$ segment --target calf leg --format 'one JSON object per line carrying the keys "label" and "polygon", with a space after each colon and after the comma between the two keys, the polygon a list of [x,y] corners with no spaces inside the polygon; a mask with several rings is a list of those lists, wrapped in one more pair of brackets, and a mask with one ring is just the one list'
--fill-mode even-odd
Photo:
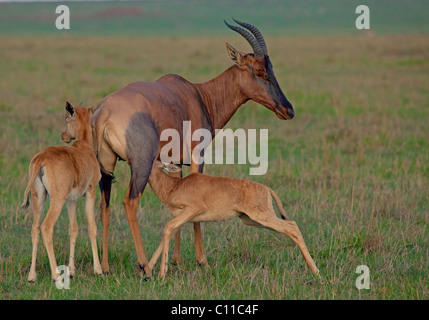
{"label": "calf leg", "polygon": [[202,241],[201,228],[200,222],[194,222],[193,225],[194,232],[195,238],[195,243],[196,261],[199,266],[209,266],[208,262],[204,253]]}
{"label": "calf leg", "polygon": [[177,264],[181,263],[181,249],[180,242],[181,232],[181,228],[178,228],[177,232],[175,234],[174,246],[172,258],[171,262],[174,264]]}
{"label": "calf leg", "polygon": [[54,281],[60,276],[56,271],[57,265],[53,248],[53,243],[52,239],[54,226],[61,212],[61,210],[64,204],[64,200],[61,200],[55,197],[51,197],[51,202],[50,207],[44,220],[41,226],[41,231],[43,239],[48,255],[51,269],[52,277]]}
{"label": "calf leg", "polygon": [[269,210],[255,214],[250,213],[246,213],[250,219],[254,221],[258,224],[270,229],[274,230],[287,236],[291,238],[298,246],[309,268],[313,273],[318,274],[319,271],[309,253],[297,224],[293,221],[282,220],[277,217],[273,211]]}
{"label": "calf leg", "polygon": [[35,268],[36,266],[37,252],[40,233],[40,227],[42,219],[43,209],[44,202],[46,198],[46,191],[39,179],[36,178],[33,186],[31,192],[32,193],[33,211],[34,219],[31,233],[32,237],[32,260],[30,270],[28,277],[28,282],[34,282],[36,279],[36,272]]}
{"label": "calf leg", "polygon": [[90,186],[87,191],[85,195],[86,198],[85,203],[85,210],[87,218],[88,224],[88,231],[90,239],[93,257],[93,261],[94,273],[100,275],[102,274],[102,270],[99,259],[97,245],[96,237],[97,233],[97,228],[95,220],[94,208],[95,202],[95,188],[92,186]]}
{"label": "calf leg", "polygon": [[[180,244],[181,228],[179,227],[176,232],[175,235],[174,246],[172,258],[172,263],[175,264],[179,264],[181,261],[181,249]],[[182,178],[182,171],[178,172],[170,172],[169,175],[180,178]]]}
{"label": "calf leg", "polygon": [[[193,226],[195,238],[195,243],[196,261],[198,265],[208,266],[208,263],[204,253],[202,242],[201,227],[199,222],[194,222]],[[172,259],[172,263],[176,264],[180,263],[181,259],[180,242],[181,228],[178,228],[175,234],[174,247]]]}
{"label": "calf leg", "polygon": [[78,233],[78,226],[76,216],[76,200],[70,200],[68,201],[67,202],[67,208],[69,216],[69,227],[70,247],[69,266],[69,274],[72,278],[75,274],[75,266],[74,262],[75,248],[76,241]]}
{"label": "calf leg", "polygon": [[[195,238],[195,245],[196,261],[198,265],[203,266],[209,266],[208,262],[204,253],[202,239],[200,222],[194,222],[193,225],[194,232]],[[204,164],[197,164],[196,162],[192,162],[190,168],[191,173],[197,172],[201,173],[203,172]]]}
{"label": "calf leg", "polygon": [[[201,227],[199,222],[194,222],[193,226],[195,238],[195,247],[196,261],[198,265],[208,266],[207,260],[204,254],[201,231]],[[175,234],[174,247],[172,259],[172,263],[180,263],[181,260],[180,243],[181,228],[179,228]],[[203,172],[203,165],[199,165],[192,161],[190,168],[190,173],[198,172],[201,173]],[[178,177],[182,177],[182,170],[178,173],[170,173],[170,175]]]}
{"label": "calf leg", "polygon": [[162,248],[161,264],[159,276],[164,277],[167,271],[168,267],[168,254],[169,244],[172,237],[179,228],[185,223],[189,221],[196,216],[204,213],[205,209],[201,208],[188,208],[178,216],[171,220],[165,225],[163,233],[163,237],[160,245],[156,251],[149,264],[151,267],[155,264],[158,258]]}

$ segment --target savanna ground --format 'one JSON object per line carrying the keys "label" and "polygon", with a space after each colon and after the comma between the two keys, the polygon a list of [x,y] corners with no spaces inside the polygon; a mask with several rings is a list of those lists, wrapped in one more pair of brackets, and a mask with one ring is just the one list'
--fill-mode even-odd
{"label": "savanna ground", "polygon": [[[138,268],[135,250],[122,203],[129,179],[129,167],[120,161],[115,173],[117,181],[112,188],[110,238],[110,275],[99,277],[92,274],[92,258],[81,198],[78,209],[79,236],[76,248],[76,274],[68,290],[59,290],[52,284],[46,251],[40,240],[37,265],[38,278],[35,284],[27,283],[31,257],[31,210],[20,210],[27,179],[28,164],[33,155],[46,146],[61,144],[65,100],[93,107],[106,95],[133,81],[152,81],[167,73],[177,73],[194,82],[204,82],[216,76],[230,66],[225,50],[225,40],[241,50],[249,50],[249,45],[237,35],[221,36],[144,37],[42,36],[0,36],[0,299],[428,299],[429,93],[429,35],[378,35],[361,33],[356,35],[282,37],[266,36],[268,47],[278,81],[295,108],[296,116],[292,121],[281,121],[270,111],[252,101],[241,107],[228,124],[228,129],[269,129],[269,169],[264,176],[248,176],[250,165],[206,165],[206,174],[247,178],[266,184],[278,193],[290,218],[298,223],[310,252],[321,272],[320,280],[309,272],[297,247],[292,241],[272,231],[244,226],[238,219],[226,222],[202,224],[204,248],[210,267],[196,267],[192,224],[186,225],[182,231],[182,265],[170,266],[166,280],[143,281]],[[140,202],[138,217],[146,251],[150,257],[160,242],[163,226],[171,217],[148,186]],[[54,246],[58,264],[67,264],[69,251],[68,216],[64,208],[55,228]],[[358,265],[367,265],[370,271],[370,290],[358,290],[355,286]],[[99,247],[101,247],[101,222],[97,213]]]}

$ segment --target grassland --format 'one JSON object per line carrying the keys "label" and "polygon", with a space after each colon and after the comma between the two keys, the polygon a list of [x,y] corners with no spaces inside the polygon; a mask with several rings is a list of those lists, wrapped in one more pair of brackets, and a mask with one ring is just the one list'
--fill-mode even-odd
{"label": "grassland", "polygon": [[[412,299],[428,299],[429,125],[429,44],[427,12],[428,4],[424,1],[365,1],[371,9],[371,33],[358,32],[354,27],[356,1],[266,1],[224,1],[210,2],[156,1],[109,3],[70,3],[72,30],[60,32],[54,28],[56,3],[20,4],[0,3],[0,299]],[[110,249],[110,276],[97,277],[92,274],[91,253],[81,199],[78,208],[79,235],[76,250],[76,275],[69,290],[59,290],[52,284],[46,251],[40,242],[37,266],[38,280],[32,285],[26,282],[31,260],[31,211],[20,210],[30,157],[46,146],[62,144],[60,133],[63,128],[63,109],[65,101],[93,106],[105,96],[133,81],[152,81],[167,73],[177,73],[194,82],[202,82],[217,76],[230,65],[224,47],[225,40],[242,50],[248,50],[248,44],[223,26],[222,19],[243,16],[250,22],[260,26],[265,35],[277,78],[284,92],[295,107],[296,117],[291,121],[279,121],[272,112],[250,101],[242,107],[226,126],[232,129],[269,129],[269,170],[264,176],[248,176],[249,165],[207,165],[206,172],[213,175],[247,178],[270,185],[279,194],[290,218],[298,223],[311,253],[321,272],[321,279],[310,274],[294,242],[271,231],[246,227],[239,221],[203,224],[204,248],[211,268],[195,267],[192,225],[186,225],[182,233],[182,264],[170,267],[166,280],[143,281],[136,263],[136,254],[122,204],[129,179],[129,168],[121,161],[115,173],[118,181],[113,185]],[[159,243],[163,227],[170,215],[148,187],[140,203],[138,218],[146,250],[150,257]],[[55,228],[54,241],[58,264],[68,264],[68,216],[64,210]],[[370,290],[357,290],[355,268],[366,264],[370,271]],[[98,215],[99,241],[101,247],[101,224]]]}
{"label": "grassland", "polygon": [[[97,277],[92,274],[91,254],[81,200],[78,213],[80,232],[76,249],[76,275],[69,290],[60,291],[52,284],[46,251],[40,243],[37,267],[39,280],[33,286],[26,282],[31,259],[31,211],[21,212],[22,195],[27,181],[27,168],[30,158],[43,147],[62,143],[59,134],[63,127],[63,106],[66,99],[76,104],[94,105],[107,94],[133,81],[154,80],[166,73],[177,73],[194,82],[205,81],[219,74],[230,65],[224,50],[225,40],[244,50],[249,46],[238,37],[130,37],[124,38],[68,37],[1,37],[0,42],[0,130],[0,299],[428,299],[428,288],[429,92],[429,37],[424,35],[388,36],[361,36],[341,36],[267,37],[271,57],[279,83],[296,108],[296,118],[286,122],[279,120],[268,110],[251,102],[242,107],[228,124],[230,128],[269,128],[269,169],[266,175],[248,177],[248,165],[208,165],[206,173],[222,176],[246,177],[267,184],[279,193],[290,218],[298,222],[311,254],[321,271],[322,279],[311,276],[294,242],[271,231],[246,227],[238,221],[203,224],[204,246],[211,268],[195,267],[192,227],[187,224],[182,233],[183,264],[171,268],[165,281],[143,281],[137,268],[135,251],[122,203],[129,177],[128,165],[121,162],[116,171],[117,182],[113,186],[110,249],[111,276]],[[138,217],[146,250],[151,256],[160,240],[162,228],[170,216],[148,187],[141,201]],[[58,264],[66,264],[68,257],[68,217],[64,210],[56,226],[54,238]],[[363,264],[369,266],[371,287],[368,291],[355,289],[356,267]],[[102,226],[97,216],[100,236]]]}

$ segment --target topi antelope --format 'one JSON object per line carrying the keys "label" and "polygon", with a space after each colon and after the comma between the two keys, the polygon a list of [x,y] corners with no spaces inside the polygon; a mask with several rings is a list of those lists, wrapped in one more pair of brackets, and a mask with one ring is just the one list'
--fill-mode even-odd
{"label": "topi antelope", "polygon": [[[309,253],[299,229],[294,221],[286,220],[286,214],[279,198],[275,192],[265,185],[248,180],[225,177],[215,177],[197,173],[193,173],[182,179],[170,176],[161,170],[165,169],[170,172],[176,172],[181,170],[178,166],[171,164],[166,165],[155,159],[149,182],[156,195],[173,214],[174,218],[165,225],[161,243],[148,264],[151,270],[162,252],[160,271],[159,276],[164,278],[167,268],[169,243],[173,235],[184,223],[189,222],[225,221],[237,216],[247,225],[268,228],[289,236],[298,246],[308,266],[312,272],[318,275],[319,271]],[[273,208],[272,199],[274,199],[282,219],[277,218]]]}
{"label": "topi antelope", "polygon": [[[76,217],[76,202],[79,197],[85,196],[85,209],[88,222],[89,235],[92,249],[95,274],[103,274],[99,260],[96,241],[96,227],[94,211],[96,188],[101,176],[99,166],[93,150],[92,138],[90,125],[91,111],[83,106],[74,107],[67,101],[66,106],[66,127],[61,136],[63,141],[68,143],[75,139],[77,140],[70,146],[59,146],[47,147],[34,156],[29,165],[29,182],[25,191],[23,208],[29,208],[29,193],[31,188],[34,219],[32,229],[32,261],[28,281],[33,282],[37,279],[35,268],[40,230],[49,258],[53,281],[58,279],[57,265],[54,253],[52,239],[54,226],[62,210],[64,203],[66,203],[70,221],[69,233],[70,237],[70,248],[69,271],[71,277],[75,274],[74,257],[75,245],[78,232]],[[43,205],[48,194],[50,198],[50,207],[42,224]]]}
{"label": "topi antelope", "polygon": [[[241,105],[250,99],[273,111],[281,119],[293,119],[294,109],[282,91],[276,79],[263,36],[257,28],[249,24],[234,20],[240,25],[248,30],[225,23],[228,27],[242,35],[251,45],[253,52],[247,54],[237,50],[226,42],[227,53],[234,65],[215,78],[205,83],[192,83],[177,75],[171,74],[166,75],[154,82],[135,82],[107,96],[97,107],[92,119],[95,152],[101,167],[102,177],[100,182],[101,198],[100,206],[103,231],[102,268],[105,273],[109,272],[108,257],[108,233],[110,214],[110,196],[114,170],[118,159],[127,161],[131,170],[131,179],[123,202],[136,249],[138,263],[147,276],[151,276],[137,221],[137,211],[138,203],[148,181],[154,160],[167,142],[159,140],[161,132],[165,129],[174,129],[178,131],[182,142],[185,134],[182,127],[183,121],[192,121],[192,134],[195,130],[204,128],[215,134],[215,129],[222,129]],[[188,154],[180,151],[180,158],[172,160],[176,164],[190,163],[190,172],[202,172],[204,163],[200,165],[193,161],[189,162],[189,158],[199,141],[193,141],[187,146]],[[199,222],[194,222],[196,261],[201,264],[208,264],[204,256]],[[172,262],[180,262],[180,232],[177,231]]]}

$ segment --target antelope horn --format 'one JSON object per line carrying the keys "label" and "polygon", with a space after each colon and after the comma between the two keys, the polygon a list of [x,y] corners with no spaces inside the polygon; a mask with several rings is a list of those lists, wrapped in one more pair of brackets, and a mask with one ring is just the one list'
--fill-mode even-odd
{"label": "antelope horn", "polygon": [[233,26],[229,24],[224,20],[224,22],[228,27],[241,35],[248,41],[251,46],[256,57],[262,57],[264,56],[264,52],[257,40],[254,36],[253,36],[247,31],[239,27]]}
{"label": "antelope horn", "polygon": [[267,48],[265,41],[262,34],[259,30],[259,29],[252,25],[244,22],[241,22],[233,18],[232,18],[236,23],[249,30],[255,37],[263,51],[265,55],[268,55]]}

